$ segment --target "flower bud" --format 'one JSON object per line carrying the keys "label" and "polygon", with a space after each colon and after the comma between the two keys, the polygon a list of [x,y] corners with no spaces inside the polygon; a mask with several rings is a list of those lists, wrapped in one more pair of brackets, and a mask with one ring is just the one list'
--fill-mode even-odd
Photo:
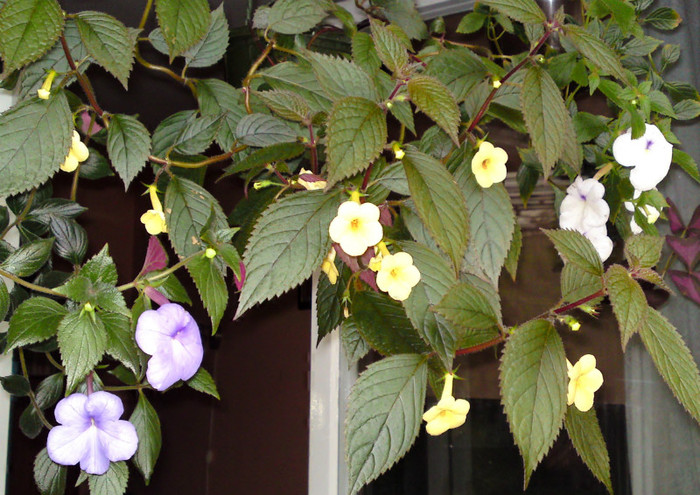
{"label": "flower bud", "polygon": [[207,248],[205,251],[205,256],[209,259],[213,259],[217,254],[216,250],[212,248]]}

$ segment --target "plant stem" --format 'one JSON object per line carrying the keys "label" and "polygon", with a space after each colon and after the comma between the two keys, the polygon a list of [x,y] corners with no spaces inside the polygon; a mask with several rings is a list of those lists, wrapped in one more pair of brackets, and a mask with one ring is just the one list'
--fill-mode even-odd
{"label": "plant stem", "polygon": [[36,192],[36,188],[33,188],[31,191],[27,200],[27,203],[21,213],[16,217],[14,221],[9,224],[0,234],[0,239],[4,238],[10,229],[22,222],[30,210],[34,200]]}
{"label": "plant stem", "polygon": [[192,79],[182,77],[166,67],[151,63],[147,61],[141,56],[137,47],[134,52],[135,60],[144,67],[149,69],[155,71],[163,73],[167,75],[176,81],[182,84],[187,86],[196,97],[196,88]]}
{"label": "plant stem", "polygon": [[553,310],[552,313],[559,315],[567,312],[587,302],[597,298],[605,295],[604,288],[595,293],[578,300],[572,303],[565,305]]}
{"label": "plant stem", "polygon": [[139,30],[143,30],[147,21],[148,17],[149,17],[153,2],[153,0],[148,0],[146,5],[144,9],[142,17],[138,27]]}
{"label": "plant stem", "polygon": [[60,371],[63,372],[64,368],[61,364],[57,362],[50,352],[46,352],[45,355],[49,362]]}
{"label": "plant stem", "polygon": [[145,384],[138,384],[136,385],[114,386],[107,386],[103,387],[103,390],[108,391],[125,391],[136,390],[140,391],[144,389],[152,389],[151,385]]}
{"label": "plant stem", "polygon": [[90,371],[90,372],[87,377],[86,381],[87,391],[87,395],[91,395],[94,391],[94,382],[93,371]]}
{"label": "plant stem", "polygon": [[505,341],[506,337],[500,334],[499,336],[491,340],[481,344],[476,345],[471,347],[460,349],[455,352],[455,356],[465,355],[481,351],[499,344]]}
{"label": "plant stem", "polygon": [[54,296],[65,298],[65,295],[54,291],[48,288],[42,287],[26,281],[19,277],[11,273],[4,270],[0,269],[0,275],[9,279],[16,283],[36,292],[40,292]]}
{"label": "plant stem", "polygon": [[374,162],[371,162],[365,173],[362,184],[360,190],[364,192],[367,189],[374,164]]}
{"label": "plant stem", "polygon": [[[166,277],[180,268],[196,257],[204,254],[206,250],[201,250],[181,260],[177,263],[171,267],[151,277],[146,277],[145,281],[149,282],[157,280]],[[136,286],[140,279],[138,276],[134,281],[117,287],[117,290],[124,291],[136,287]]]}
{"label": "plant stem", "polygon": [[309,120],[308,127],[310,137],[309,146],[311,154],[311,165],[313,174],[318,174],[318,162],[316,142],[313,130],[313,125]]}
{"label": "plant stem", "polygon": [[84,75],[80,73],[71,54],[66,40],[64,34],[61,34],[60,39],[62,47],[68,63],[71,68],[75,73],[78,81],[90,104],[98,115],[102,118],[104,112],[97,102],[93,91]]}
{"label": "plant stem", "polygon": [[[35,410],[38,417],[42,423],[47,429],[51,430],[53,427],[48,421],[44,415],[36,400],[36,396],[31,388],[31,384],[30,383],[28,395],[31,402]],[[26,362],[23,349],[19,347],[18,352],[23,376],[29,384],[29,377],[27,369]]]}
{"label": "plant stem", "polygon": [[249,70],[247,74],[242,83],[243,89],[245,93],[245,104],[246,110],[249,114],[253,113],[251,108],[249,99],[250,91],[250,82],[255,74],[257,70],[262,63],[269,54],[274,46],[274,40],[270,40],[263,51],[253,64]]}

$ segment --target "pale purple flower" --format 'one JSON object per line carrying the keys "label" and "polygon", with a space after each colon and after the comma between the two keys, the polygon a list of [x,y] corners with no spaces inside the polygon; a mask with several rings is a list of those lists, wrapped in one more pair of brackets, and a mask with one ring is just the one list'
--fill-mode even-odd
{"label": "pale purple flower", "polygon": [[630,130],[622,134],[614,141],[612,150],[616,161],[626,167],[633,167],[630,173],[630,181],[636,190],[647,191],[656,187],[666,176],[669,170],[672,159],[673,146],[667,141],[659,129],[655,125],[646,124],[645,134],[640,138],[632,139]]}
{"label": "pale purple flower", "polygon": [[88,474],[101,475],[108,471],[110,463],[130,459],[136,451],[138,444],[136,429],[130,422],[119,419],[124,411],[121,399],[115,395],[102,390],[88,395],[77,393],[63,399],[56,405],[54,413],[56,421],[60,424],[50,430],[47,441],[47,451],[49,456],[55,463],[63,465],[74,465],[80,462],[80,468]]}
{"label": "pale purple flower", "polygon": [[583,233],[591,229],[605,225],[608,219],[610,211],[609,207],[604,199],[605,189],[603,185],[595,179],[583,179],[579,176],[567,189],[567,195],[563,200],[560,206],[560,228],[575,230]]}
{"label": "pale purple flower", "polygon": [[197,323],[189,313],[178,304],[171,303],[162,305],[159,309],[144,311],[139,318],[136,329],[135,338],[138,345],[145,353],[152,356],[148,363],[146,375],[149,383],[156,389],[161,391],[165,390],[180,380],[188,380],[194,375],[201,365],[203,354],[201,337]]}

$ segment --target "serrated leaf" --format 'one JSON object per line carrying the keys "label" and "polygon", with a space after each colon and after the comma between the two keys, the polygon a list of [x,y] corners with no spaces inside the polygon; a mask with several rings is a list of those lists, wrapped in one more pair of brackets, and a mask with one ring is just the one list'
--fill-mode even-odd
{"label": "serrated leaf", "polygon": [[221,178],[249,170],[262,167],[270,163],[292,159],[297,157],[303,153],[306,149],[304,145],[300,143],[279,143],[256,150],[251,153],[241,160],[225,168]]}
{"label": "serrated leaf", "polygon": [[363,485],[376,478],[390,467],[408,451],[418,434],[422,416],[426,390],[427,366],[425,357],[409,354],[389,357],[369,366],[352,388],[348,402],[345,439],[349,476],[349,493],[353,495],[359,491]]}
{"label": "serrated leaf", "polygon": [[379,156],[387,139],[387,127],[385,115],[377,104],[367,99],[356,97],[348,97],[340,100],[335,104],[329,118],[327,130],[328,140],[327,152],[328,186],[367,168],[371,162]]}
{"label": "serrated leaf", "polygon": [[696,181],[700,183],[700,171],[698,171],[698,167],[693,157],[690,155],[674,147],[673,152],[673,163],[677,164],[692,178]]}
{"label": "serrated leaf", "polygon": [[102,475],[88,475],[88,481],[91,494],[110,495],[123,495],[127,487],[129,474],[127,464],[123,461],[110,463],[108,471]]}
{"label": "serrated leaf", "polygon": [[120,362],[138,376],[140,372],[140,359],[139,355],[131,328],[131,323],[129,318],[122,314],[110,312],[100,312],[97,316],[101,321],[107,335],[107,343],[106,350],[107,354]]}
{"label": "serrated leaf", "polygon": [[576,48],[583,56],[604,73],[612,75],[620,80],[626,80],[625,73],[618,57],[615,52],[596,35],[579,26],[572,24],[567,24],[565,27],[566,38],[574,44]]}
{"label": "serrated leaf", "polygon": [[562,341],[552,323],[544,320],[535,320],[517,328],[507,341],[504,351],[500,369],[500,376],[502,400],[511,430],[523,458],[525,471],[525,487],[538,463],[551,447],[563,423],[566,411],[566,378],[567,374],[565,353]]}
{"label": "serrated leaf", "polygon": [[53,462],[49,457],[46,448],[43,448],[37,455],[34,461],[34,469],[33,467],[34,480],[39,491],[43,495],[63,495],[65,491],[66,483],[67,470],[66,466],[59,465]]}
{"label": "serrated leaf", "polygon": [[579,267],[584,271],[596,276],[601,276],[603,273],[603,266],[599,256],[589,239],[578,232],[569,230],[542,230],[553,243],[561,258],[567,263],[571,263]]}
{"label": "serrated leaf", "polygon": [[369,34],[364,32],[357,32],[352,39],[352,54],[354,62],[370,74],[379,70],[382,63],[377,53],[374,42]]}
{"label": "serrated leaf", "polygon": [[65,308],[55,301],[44,297],[34,297],[26,300],[15,310],[10,321],[7,339],[7,345],[6,352],[18,347],[44,341],[56,335],[60,322],[68,312]]}
{"label": "serrated leaf", "polygon": [[443,257],[426,246],[413,242],[406,241],[400,244],[401,249],[410,254],[421,275],[421,280],[412,290],[409,298],[403,302],[406,313],[415,328],[423,339],[435,350],[447,369],[451,369],[456,345],[456,332],[452,325],[440,315],[430,310],[430,306],[438,303],[457,281],[454,271],[450,265]]}
{"label": "serrated leaf", "polygon": [[625,257],[632,268],[651,268],[657,264],[660,258],[664,243],[664,237],[651,236],[644,234],[628,237],[625,243]]}
{"label": "serrated leaf", "polygon": [[422,75],[411,78],[407,85],[408,92],[411,100],[416,106],[420,110],[433,120],[448,134],[455,144],[459,144],[458,134],[460,118],[459,109],[452,95],[445,85],[437,79],[433,77],[425,75]]}
{"label": "serrated leaf", "polygon": [[282,34],[297,34],[305,32],[309,30],[324,19],[328,14],[323,2],[316,0],[277,0],[267,13],[267,22],[270,29]]}
{"label": "serrated leaf", "polygon": [[500,12],[515,20],[525,23],[541,24],[547,20],[545,15],[535,2],[534,0],[483,0],[482,3],[496,9]]}
{"label": "serrated leaf", "polygon": [[176,138],[173,144],[173,151],[185,155],[194,155],[202,153],[208,149],[217,134],[222,123],[223,115],[206,115],[188,122]]}
{"label": "serrated leaf", "polygon": [[600,0],[610,11],[615,21],[618,25],[622,34],[625,35],[630,32],[630,31],[635,24],[636,18],[635,10],[634,6],[624,0]]}
{"label": "serrated leaf", "polygon": [[375,44],[375,48],[380,59],[393,73],[399,72],[407,65],[409,60],[408,53],[405,46],[395,33],[382,23],[370,17],[370,22],[371,34]]}
{"label": "serrated leaf", "polygon": [[487,73],[487,69],[480,59],[470,50],[462,47],[461,47],[449,50],[444,50],[436,56],[430,59],[426,74],[434,77],[441,81],[453,94],[457,102],[463,101],[474,87],[486,77]]}
{"label": "serrated leaf", "polygon": [[339,272],[339,274],[335,284],[331,284],[329,279],[324,273],[319,276],[316,292],[316,319],[318,331],[317,343],[320,343],[323,338],[337,328],[344,320],[342,299],[352,272],[345,264],[338,261],[334,263]]}
{"label": "serrated leaf", "polygon": [[349,364],[352,365],[367,354],[371,349],[359,332],[356,324],[352,315],[344,320],[343,320],[340,332],[342,342],[345,355]]}
{"label": "serrated leaf", "polygon": [[293,129],[284,121],[273,116],[259,113],[254,113],[241,118],[236,128],[235,134],[240,142],[249,146],[264,147],[283,142],[295,142],[298,136],[297,132]]}
{"label": "serrated leaf", "polygon": [[487,19],[487,15],[481,12],[470,12],[461,19],[459,24],[456,29],[457,33],[465,34],[469,34],[477,31],[481,29]]}
{"label": "serrated leaf", "polygon": [[[576,265],[572,264],[565,264],[562,270],[561,277],[561,290],[563,302],[575,302],[594,294],[603,289],[603,277],[597,276],[585,271]],[[595,305],[601,298],[597,298],[588,302],[589,305]]]}
{"label": "serrated leaf", "polygon": [[107,142],[107,149],[110,161],[124,183],[126,189],[145,165],[151,150],[150,134],[144,125],[135,117],[121,114],[113,114],[110,119]]}
{"label": "serrated leaf", "polygon": [[218,8],[211,12],[208,30],[202,39],[184,53],[186,66],[195,68],[208,67],[217,63],[224,55],[228,46],[229,40],[229,33],[228,22],[225,16],[222,3]]}
{"label": "serrated leaf", "polygon": [[80,274],[88,278],[93,282],[103,282],[109,285],[116,285],[118,278],[117,270],[113,260],[109,254],[109,250],[108,245],[104,245],[98,254],[94,255],[81,269]]}
{"label": "serrated leaf", "polygon": [[368,100],[377,101],[379,97],[373,80],[363,69],[348,60],[318,53],[310,52],[306,56],[319,83],[331,100],[336,101],[348,97],[360,97]]}
{"label": "serrated leaf", "polygon": [[82,11],[77,14],[75,18],[80,35],[87,51],[95,61],[118,79],[126,90],[128,87],[128,80],[134,61],[134,43],[123,23],[106,13],[93,11]]}
{"label": "serrated leaf", "polygon": [[699,116],[700,116],[700,102],[696,100],[692,99],[684,99],[679,102],[673,106],[673,111],[676,115],[670,115],[680,120],[691,120]]}
{"label": "serrated leaf", "polygon": [[497,309],[486,294],[470,283],[462,282],[452,287],[434,308],[434,310],[450,321],[463,328],[478,330],[484,330],[499,325],[501,315],[497,313]]}
{"label": "serrated leaf", "polygon": [[156,128],[152,137],[152,153],[157,156],[165,157],[167,153],[173,146],[185,127],[196,119],[196,111],[192,110],[186,110],[171,115],[164,119]]}
{"label": "serrated leaf", "polygon": [[577,147],[576,135],[573,129],[573,123],[556,84],[549,74],[539,66],[532,66],[526,72],[520,96],[521,107],[526,124],[531,136],[533,146],[542,165],[545,178],[548,178],[557,160],[562,157],[565,149],[569,147]]}
{"label": "serrated leaf", "polygon": [[192,378],[186,381],[187,385],[195,390],[211,396],[220,400],[220,396],[214,380],[207,370],[202,367],[200,367]]}
{"label": "serrated leaf", "polygon": [[638,332],[646,323],[650,309],[643,291],[637,281],[632,278],[625,268],[619,265],[612,265],[605,274],[605,283],[613,310],[619,325],[623,350],[633,334]]}
{"label": "serrated leaf", "polygon": [[504,265],[511,277],[514,282],[516,279],[518,263],[522,247],[522,231],[516,218],[512,239],[509,250],[508,251]]}
{"label": "serrated leaf", "polygon": [[214,259],[201,255],[191,260],[187,265],[188,270],[194,281],[204,306],[211,318],[212,324],[212,332],[216,333],[228,301],[228,291],[224,277],[220,267]]}
{"label": "serrated leaf", "polygon": [[642,325],[639,332],[645,346],[655,364],[657,369],[677,399],[696,421],[700,423],[700,373],[692,355],[678,332],[668,320],[653,308],[649,308],[646,324]]}
{"label": "serrated leaf", "polygon": [[327,194],[321,191],[304,191],[285,197],[269,206],[258,221],[251,235],[243,259],[247,271],[235,319],[248,309],[258,303],[279,295],[306,280],[321,263],[330,248],[328,226],[336,214],[339,203],[338,192]]}
{"label": "serrated leaf", "polygon": [[450,257],[456,270],[460,268],[469,240],[469,214],[464,196],[451,175],[441,163],[428,155],[409,149],[406,153],[403,163],[410,191],[419,215],[423,222],[439,245]]}
{"label": "serrated leaf", "polygon": [[596,415],[595,408],[583,413],[572,405],[567,408],[565,423],[568,434],[578,454],[597,479],[605,485],[609,493],[613,493],[610,471],[610,461],[607,448]]}
{"label": "serrated leaf", "polygon": [[149,483],[152,473],[160,452],[162,443],[161,426],[159,418],[155,410],[147,399],[144,393],[140,391],[138,402],[129,420],[135,427],[139,440],[138,447],[132,461],[144,478],[147,485]]}
{"label": "serrated leaf", "polygon": [[98,319],[91,318],[92,312],[78,310],[68,314],[62,319],[57,332],[62,361],[67,377],[67,392],[72,392],[75,388],[100,361],[107,347],[107,336],[103,323]]}
{"label": "serrated leaf", "polygon": [[241,118],[246,115],[246,110],[241,98],[242,93],[232,86],[225,82],[217,79],[203,79],[196,82],[197,92],[197,97],[202,115],[218,115],[223,113],[224,115],[216,140],[223,150],[229,151],[234,145],[236,138],[236,128]]}
{"label": "serrated leaf", "polygon": [[44,182],[58,170],[58,165],[63,162],[69,151],[73,127],[72,115],[64,92],[59,91],[48,100],[29,99],[0,114],[0,197],[6,197],[26,190]]}
{"label": "serrated leaf", "polygon": [[27,277],[33,274],[41,268],[49,259],[54,241],[53,237],[46,239],[40,239],[24,245],[11,253],[0,265],[1,269],[20,277]]}
{"label": "serrated leaf", "polygon": [[[0,321],[4,321],[10,308],[10,296],[6,285],[4,280],[0,280]],[[5,343],[0,348],[0,349],[4,354],[4,349]]]}
{"label": "serrated leaf", "polygon": [[311,111],[306,101],[301,96],[294,92],[287,90],[272,90],[255,93],[257,97],[261,99],[266,106],[275,113],[285,119],[300,122],[306,120],[310,115]]}
{"label": "serrated leaf", "polygon": [[659,30],[674,30],[681,22],[681,17],[674,9],[667,7],[661,7],[648,14],[643,20],[643,22],[647,23]]}
{"label": "serrated leaf", "polygon": [[56,0],[6,0],[0,11],[0,53],[4,63],[3,72],[5,76],[28,63],[36,60],[53,46],[63,29],[64,21],[62,10]]}
{"label": "serrated leaf", "polygon": [[274,89],[291,91],[303,97],[314,112],[324,111],[328,111],[332,104],[316,79],[311,67],[307,65],[301,65],[290,62],[281,62],[260,72],[263,77],[264,81]]}
{"label": "serrated leaf", "polygon": [[210,20],[210,13],[207,0],[156,0],[156,12],[161,30],[169,48],[170,59],[182,54],[203,38],[207,32]]}

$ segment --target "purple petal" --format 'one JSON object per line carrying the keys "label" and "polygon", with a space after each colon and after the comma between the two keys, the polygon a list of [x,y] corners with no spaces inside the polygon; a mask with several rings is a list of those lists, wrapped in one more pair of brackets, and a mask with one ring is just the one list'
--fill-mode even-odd
{"label": "purple petal", "polygon": [[683,223],[682,218],[675,205],[670,198],[666,198],[667,203],[669,204],[669,208],[667,214],[669,221],[670,226],[672,233],[677,234],[681,233],[685,230],[685,226]]}
{"label": "purple petal", "polygon": [[59,401],[55,408],[54,413],[55,418],[58,423],[65,425],[80,427],[84,429],[90,425],[90,421],[89,414],[86,412],[85,407],[88,400],[87,395],[76,393]]}
{"label": "purple petal", "polygon": [[104,451],[108,459],[113,462],[131,459],[138,447],[138,436],[135,428],[130,422],[123,420],[107,422],[99,428],[98,435]]}
{"label": "purple petal", "polygon": [[87,437],[86,450],[80,461],[80,466],[82,470],[89,474],[102,475],[109,469],[110,462],[108,458],[101,442],[100,443],[98,428],[93,426],[88,429],[84,435]]}
{"label": "purple petal", "polygon": [[173,358],[172,351],[169,347],[163,349],[148,360],[146,377],[151,386],[157,390],[161,391],[165,390],[180,380],[180,370],[178,365]]}
{"label": "purple petal", "polygon": [[700,304],[700,281],[692,277],[690,273],[670,269],[669,274],[681,293],[682,294],[698,304]]}
{"label": "purple petal", "polygon": [[94,420],[99,429],[103,424],[111,421],[117,421],[122,415],[124,411],[123,405],[121,400],[117,395],[103,391],[98,391],[89,395],[85,408],[86,413]]}
{"label": "purple petal", "polygon": [[141,270],[142,275],[156,270],[160,270],[166,268],[168,263],[168,257],[159,239],[155,236],[151,236],[149,240],[148,246],[143,266]]}
{"label": "purple petal", "polygon": [[379,206],[380,214],[379,221],[382,225],[390,227],[393,225],[393,218],[391,214],[391,210],[386,202]]}
{"label": "purple petal", "polygon": [[150,299],[157,304],[162,306],[163,305],[171,303],[162,293],[153,287],[148,286],[144,288],[144,294]]}
{"label": "purple petal", "polygon": [[152,355],[156,353],[161,348],[169,345],[174,329],[166,326],[160,314],[155,310],[146,310],[139,317],[135,333],[135,339],[139,347],[147,354]]}
{"label": "purple petal", "polygon": [[700,205],[695,210],[688,226],[689,231],[696,236],[700,236]]}
{"label": "purple petal", "polygon": [[196,327],[187,327],[177,334],[173,340],[172,347],[172,355],[179,368],[179,377],[183,380],[187,380],[193,376],[200,367],[203,357],[203,349],[199,329]]}
{"label": "purple petal", "polygon": [[244,264],[241,260],[239,264],[241,276],[240,280],[234,273],[234,283],[238,291],[240,291],[245,281],[246,275],[245,265]]}
{"label": "purple petal", "polygon": [[667,235],[666,238],[667,243],[671,248],[685,264],[688,270],[692,270],[700,254],[700,239],[696,238],[683,238]]}
{"label": "purple petal", "polygon": [[87,451],[87,444],[89,440],[88,430],[91,428],[87,427],[64,426],[61,425],[53,427],[49,432],[47,440],[47,452],[50,458],[58,464],[65,465],[75,465],[81,460]]}

